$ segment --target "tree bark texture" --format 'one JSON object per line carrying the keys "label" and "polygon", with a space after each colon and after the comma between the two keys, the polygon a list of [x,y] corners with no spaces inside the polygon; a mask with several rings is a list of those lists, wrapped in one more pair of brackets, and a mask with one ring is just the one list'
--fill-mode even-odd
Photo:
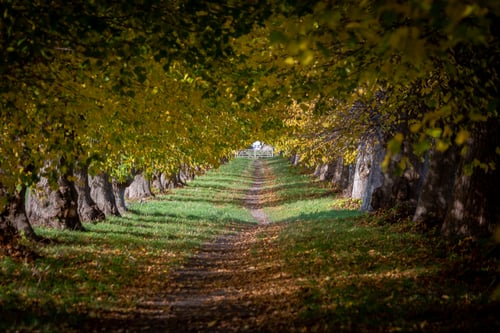
{"label": "tree bark texture", "polygon": [[166,183],[164,180],[165,177],[163,173],[155,173],[153,176],[151,183],[151,186],[159,193],[165,193],[167,189],[166,186],[165,188]]}
{"label": "tree bark texture", "polygon": [[[384,172],[382,185],[373,190],[371,202],[371,207],[373,210],[382,209],[388,209],[399,205],[405,203],[407,208],[411,210],[410,214],[413,214],[422,188],[422,183],[423,179],[422,174],[424,170],[424,163],[416,156],[412,152],[411,145],[407,142],[403,142],[403,152],[392,158],[386,171]],[[399,162],[403,156],[408,157],[410,164],[401,173],[397,171]]]}
{"label": "tree bark texture", "polygon": [[0,199],[5,204],[0,212],[0,237],[3,237],[3,241],[7,242],[12,239],[13,235],[22,234],[31,239],[38,239],[28,219],[25,208],[26,187],[22,187],[21,191],[17,191],[13,194],[10,194],[0,185]]}
{"label": "tree bark texture", "polygon": [[354,174],[353,186],[351,196],[354,199],[361,199],[364,197],[365,193],[368,183],[368,177],[370,172],[372,157],[373,152],[371,143],[367,141],[363,141],[360,145],[358,149],[358,154]]}
{"label": "tree bark texture", "polygon": [[117,207],[112,185],[109,179],[109,175],[106,173],[101,173],[94,176],[89,177],[89,183],[91,190],[91,196],[94,201],[102,212],[107,216],[121,216],[118,207]]}
{"label": "tree bark texture", "polygon": [[[352,176],[350,170],[352,167],[348,165],[344,165],[344,161],[343,157],[338,157],[329,163],[325,164],[321,164],[316,167],[314,174],[315,177],[319,178],[319,180],[324,181],[330,182],[335,190],[339,192],[344,192],[353,182]],[[352,188],[351,190],[348,195],[350,195],[352,191]]]}
{"label": "tree bark texture", "polygon": [[28,218],[32,225],[43,225],[59,229],[84,230],[79,217],[78,210],[78,196],[74,183],[69,179],[73,176],[70,174],[59,175],[56,188],[52,188],[47,177],[41,177],[35,188],[29,191],[26,207]]}
{"label": "tree bark texture", "polygon": [[331,163],[328,173],[332,176],[326,175],[327,179],[329,179],[334,187],[340,191],[346,190],[349,186],[349,184],[353,182],[351,175],[350,169],[353,169],[353,166],[348,165],[344,164],[344,160],[343,157],[338,157],[332,165]]}
{"label": "tree bark texture", "polygon": [[77,192],[78,196],[78,213],[82,222],[88,222],[104,220],[106,215],[100,210],[98,206],[94,201],[91,196],[91,190],[89,184],[88,169],[87,165],[79,164],[75,169],[75,188]]}
{"label": "tree bark texture", "polygon": [[151,189],[151,184],[149,180],[141,173],[134,175],[134,179],[131,184],[127,188],[125,192],[125,199],[137,200],[147,198],[153,196]]}
{"label": "tree bark texture", "polygon": [[172,188],[176,188],[183,187],[187,184],[184,182],[183,182],[182,178],[179,171],[173,174],[169,177],[168,178],[169,187]]}
{"label": "tree bark texture", "polygon": [[314,172],[314,176],[320,180],[321,181],[329,181],[331,177],[331,172],[330,172],[333,167],[333,162],[331,163],[317,165]]}
{"label": "tree bark texture", "polygon": [[[500,159],[497,150],[500,145],[499,126],[498,122],[493,120],[481,124],[474,130],[468,144],[467,151],[459,163],[457,176],[454,182],[452,195],[441,231],[448,237],[465,236],[480,237],[492,234],[500,219],[500,207],[498,199],[498,191],[500,183]],[[471,172],[471,168],[477,162],[484,163],[483,168],[490,163],[496,167],[486,170],[480,167],[475,167]]]}
{"label": "tree bark texture", "polygon": [[428,229],[442,224],[446,214],[448,205],[452,195],[453,185],[456,177],[458,157],[459,157],[456,147],[452,147],[444,152],[440,152],[436,150],[430,151],[428,155],[426,169],[423,175],[423,186],[419,196],[415,213],[413,217],[413,221]]}
{"label": "tree bark texture", "polygon": [[295,154],[290,157],[290,161],[293,166],[298,166],[300,162],[300,156],[299,154]]}
{"label": "tree bark texture", "polygon": [[188,165],[184,165],[180,167],[179,173],[180,177],[183,183],[185,184],[195,178],[195,170],[189,166]]}
{"label": "tree bark texture", "polygon": [[124,181],[120,182],[115,179],[112,180],[112,184],[113,194],[115,198],[115,202],[120,214],[123,214],[128,211],[126,204],[125,196],[125,192],[128,186],[132,183],[133,179],[134,178],[130,177]]}
{"label": "tree bark texture", "polygon": [[370,165],[370,169],[367,181],[366,188],[363,194],[362,203],[360,209],[363,211],[370,211],[374,210],[373,205],[373,194],[375,190],[383,185],[384,179],[384,175],[382,171],[381,165],[385,156],[385,149],[378,143],[371,147],[371,160],[369,164]]}

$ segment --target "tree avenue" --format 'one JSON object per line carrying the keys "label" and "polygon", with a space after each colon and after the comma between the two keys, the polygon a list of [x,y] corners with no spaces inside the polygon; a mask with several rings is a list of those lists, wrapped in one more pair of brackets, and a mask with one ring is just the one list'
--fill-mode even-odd
{"label": "tree avenue", "polygon": [[[427,228],[438,227],[448,236],[484,236],[493,233],[500,213],[495,197],[500,149],[498,130],[498,28],[500,5],[493,0],[468,3],[457,1],[310,1],[304,6],[292,1],[230,1],[225,4],[214,1],[44,1],[0,1],[0,74],[0,123],[0,226],[3,242],[20,231],[35,238],[31,224],[48,224],[63,228],[83,229],[81,223],[121,211],[115,206],[137,174],[164,184],[169,177],[217,165],[231,153],[260,137],[308,167],[328,168],[343,191],[363,200],[362,208],[368,210],[398,206],[408,207],[415,222]],[[41,209],[48,198],[54,204],[49,215]]]}

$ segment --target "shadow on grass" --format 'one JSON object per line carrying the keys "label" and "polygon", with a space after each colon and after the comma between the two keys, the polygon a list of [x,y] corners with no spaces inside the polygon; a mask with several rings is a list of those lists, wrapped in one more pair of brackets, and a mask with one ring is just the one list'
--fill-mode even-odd
{"label": "shadow on grass", "polygon": [[14,302],[10,304],[18,306],[15,308],[9,307],[1,309],[0,331],[5,332],[14,332],[10,330],[13,327],[25,327],[26,329],[17,332],[79,332],[83,325],[88,322],[94,320],[87,314],[66,312],[59,307],[52,304],[44,304],[43,308],[22,302]]}
{"label": "shadow on grass", "polygon": [[287,223],[299,221],[306,221],[315,222],[330,221],[334,222],[335,220],[342,219],[346,219],[350,218],[359,217],[361,213],[359,211],[349,210],[324,210],[326,211],[321,211],[309,213],[300,213],[291,217],[276,221],[276,223]]}
{"label": "shadow on grass", "polygon": [[177,195],[169,201],[173,202],[198,203],[204,203],[216,205],[220,206],[225,205],[234,205],[242,208],[245,204],[245,198],[218,199],[217,199],[208,195],[204,198],[198,196],[197,197]]}

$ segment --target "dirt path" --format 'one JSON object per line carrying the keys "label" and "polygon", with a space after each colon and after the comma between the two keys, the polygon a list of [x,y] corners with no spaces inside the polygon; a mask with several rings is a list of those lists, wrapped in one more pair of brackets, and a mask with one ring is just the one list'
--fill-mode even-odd
{"label": "dirt path", "polygon": [[[257,245],[261,250],[265,247],[266,237],[275,237],[279,230],[278,226],[270,224],[268,218],[262,209],[262,189],[272,176],[263,161],[255,160],[254,182],[245,199],[246,206],[259,224],[247,228],[236,234],[223,236],[210,243],[203,246],[197,254],[183,267],[172,273],[169,280],[165,282],[165,294],[142,304],[142,318],[129,326],[128,330],[175,332],[240,332],[261,331],[270,325],[269,320],[271,314],[274,319],[272,326],[277,328],[286,321],[280,320],[280,315],[272,304],[277,297],[286,301],[286,294],[290,289],[283,287],[283,276],[277,260],[259,260],[255,255]],[[271,250],[264,254],[268,258],[278,254]],[[137,322],[145,323],[147,317],[147,324],[136,328]],[[289,310],[279,312],[289,314]]]}
{"label": "dirt path", "polygon": [[269,225],[269,219],[262,209],[263,203],[263,198],[261,194],[263,188],[268,180],[265,175],[269,173],[266,167],[266,173],[264,169],[265,165],[261,160],[254,160],[255,167],[254,182],[246,198],[246,206],[250,211],[253,217],[258,221],[259,225]]}

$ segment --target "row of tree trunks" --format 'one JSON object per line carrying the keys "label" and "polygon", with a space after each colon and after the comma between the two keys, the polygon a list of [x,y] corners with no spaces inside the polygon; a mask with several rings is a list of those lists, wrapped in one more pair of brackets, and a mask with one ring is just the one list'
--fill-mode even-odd
{"label": "row of tree trunks", "polygon": [[[28,190],[26,187],[22,186],[12,193],[0,184],[0,246],[4,246],[20,235],[24,235],[29,238],[38,239],[31,225],[42,225],[60,229],[85,230],[82,222],[89,222],[103,220],[108,216],[119,216],[127,211],[125,200],[126,196],[131,199],[142,199],[153,195],[151,188],[151,181],[145,178],[143,174],[137,174],[122,181],[114,180],[106,173],[102,173],[92,176],[88,175],[88,163],[77,163],[74,170],[59,175],[55,182],[51,184],[47,177],[41,176],[36,185]],[[185,185],[187,181],[192,180],[195,176],[197,169],[184,166],[172,175],[160,174],[156,181],[164,190]]]}
{"label": "row of tree trunks", "polygon": [[[498,123],[489,122],[477,127],[470,139],[464,153],[460,153],[459,148],[452,147],[445,151],[430,150],[422,159],[412,154],[409,144],[403,142],[401,154],[392,157],[386,170],[380,169],[386,153],[384,145],[373,138],[366,140],[360,144],[355,166],[344,166],[342,160],[336,158],[333,162],[316,167],[314,175],[323,180],[339,185],[339,189],[353,189],[349,193],[354,199],[362,199],[361,211],[370,211],[395,207],[404,207],[412,215],[413,221],[425,229],[440,228],[443,234],[450,237],[463,236],[483,237],[492,233],[500,222],[500,206],[497,199],[497,193],[500,182],[500,158],[495,149],[500,146],[500,139],[498,135]],[[408,166],[404,172],[396,172],[402,156],[408,158]],[[290,160],[296,164],[296,155]],[[354,170],[354,175],[347,170]]]}
{"label": "row of tree trunks", "polygon": [[162,194],[166,192],[169,188],[168,178],[166,177],[165,173],[155,173],[153,176],[151,183],[152,188],[157,189],[158,193]]}
{"label": "row of tree trunks", "polygon": [[329,163],[318,165],[315,170],[314,175],[322,181],[329,182],[336,191],[343,194],[345,196],[351,196],[354,180],[354,172],[355,166],[345,164],[343,157],[338,157]]}
{"label": "row of tree trunks", "polygon": [[178,170],[178,171],[170,175],[163,173],[157,173],[153,175],[152,179],[149,183],[150,188],[154,188],[158,193],[164,193],[170,189],[186,186],[188,182],[194,179],[196,175],[201,173],[204,171],[198,167],[191,167],[187,165],[182,165]]}

